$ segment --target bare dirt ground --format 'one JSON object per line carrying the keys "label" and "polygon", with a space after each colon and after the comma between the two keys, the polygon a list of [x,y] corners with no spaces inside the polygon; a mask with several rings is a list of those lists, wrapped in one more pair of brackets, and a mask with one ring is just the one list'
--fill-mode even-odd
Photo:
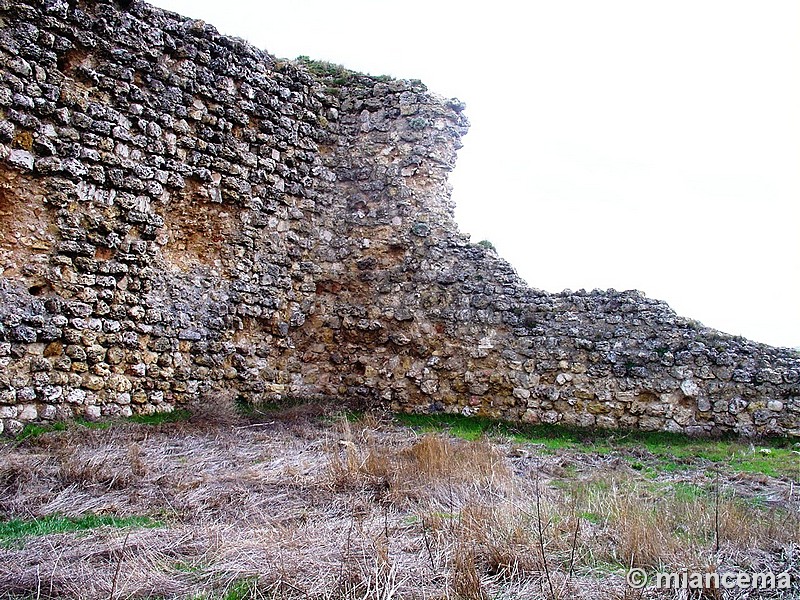
{"label": "bare dirt ground", "polygon": [[[441,433],[420,434],[385,417],[367,416],[355,421],[296,410],[256,422],[236,418],[152,425],[118,424],[100,431],[75,426],[18,443],[0,443],[0,521],[20,520],[32,523],[54,514],[79,520],[89,515],[150,518],[141,525],[95,527],[73,532],[42,532],[0,540],[0,598],[120,599],[125,598],[314,598],[558,599],[575,598],[800,598],[800,494],[790,477],[710,472],[703,463],[677,472],[641,473],[625,457],[572,450],[551,451],[502,439],[467,441]],[[794,580],[789,591],[634,589],[625,582],[630,567],[653,571],[788,572]]]}

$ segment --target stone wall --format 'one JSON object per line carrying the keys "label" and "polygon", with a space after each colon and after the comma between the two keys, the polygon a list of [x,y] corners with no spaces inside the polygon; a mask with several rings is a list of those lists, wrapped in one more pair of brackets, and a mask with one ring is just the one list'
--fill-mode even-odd
{"label": "stone wall", "polygon": [[356,398],[402,411],[450,411],[534,422],[716,433],[800,435],[800,361],[797,354],[718,333],[675,315],[667,305],[634,292],[601,291],[552,294],[529,288],[495,252],[472,243],[456,229],[447,178],[468,125],[459,102],[432,95],[421,83],[360,75],[320,63],[280,61],[241,40],[219,35],[213,27],[140,3],[123,12],[115,3],[53,0],[0,0],[0,429],[13,434],[28,420],[113,417],[235,397],[255,402],[287,396]]}

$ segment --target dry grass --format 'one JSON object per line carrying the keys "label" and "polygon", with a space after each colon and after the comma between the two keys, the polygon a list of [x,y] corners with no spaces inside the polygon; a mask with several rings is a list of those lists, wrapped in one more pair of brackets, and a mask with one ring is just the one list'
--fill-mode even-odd
{"label": "dry grass", "polygon": [[502,455],[487,441],[467,442],[451,439],[440,435],[428,434],[409,443],[387,445],[385,436],[375,434],[374,430],[363,427],[355,434],[348,421],[344,421],[337,451],[331,453],[330,469],[331,481],[334,490],[371,490],[377,500],[407,507],[423,502],[449,508],[457,501],[462,501],[476,491],[488,494],[495,493],[509,483],[512,474]]}
{"label": "dry grass", "polygon": [[[312,411],[296,409],[264,423],[251,423],[227,414],[220,424],[206,420],[157,426],[117,425],[106,431],[75,430],[51,433],[19,445],[0,445],[0,519],[33,519],[49,515],[146,515],[162,523],[160,527],[117,529],[102,527],[87,531],[44,535],[0,544],[0,597],[102,599],[143,598],[271,598],[456,599],[679,598],[676,591],[633,591],[623,582],[626,565],[653,569],[790,570],[799,578],[800,507],[791,481],[774,480],[775,500],[768,509],[741,494],[741,481],[714,480],[699,472],[685,475],[699,483],[675,482],[668,473],[653,481],[615,459],[566,452],[553,456],[485,440],[471,442],[433,434],[421,436],[373,416],[357,421],[321,419]],[[710,589],[703,597],[719,597]]]}

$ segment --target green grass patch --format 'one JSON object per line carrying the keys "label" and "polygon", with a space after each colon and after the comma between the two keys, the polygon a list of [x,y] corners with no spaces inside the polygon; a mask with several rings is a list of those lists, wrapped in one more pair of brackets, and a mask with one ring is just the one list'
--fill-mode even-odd
{"label": "green grass patch", "polygon": [[[82,418],[78,418],[70,421],[59,421],[47,423],[27,423],[22,430],[12,440],[18,443],[37,438],[49,433],[67,431],[76,427],[97,430],[105,430],[113,427],[114,421],[92,421]],[[157,425],[171,422],[184,421],[190,418],[191,412],[182,409],[167,413],[158,413],[150,415],[135,415],[125,419],[130,422],[147,425]]]}
{"label": "green grass patch", "polygon": [[67,427],[66,423],[60,422],[55,422],[53,423],[30,423],[26,424],[20,433],[14,438],[19,442],[38,437],[47,433],[55,431],[65,431]]}
{"label": "green grass patch", "polygon": [[37,537],[54,534],[94,529],[101,527],[123,528],[134,527],[156,527],[163,524],[147,516],[138,516],[122,517],[103,515],[87,515],[80,517],[65,517],[57,515],[51,515],[31,520],[21,520],[17,519],[0,522],[0,544],[6,547],[30,537]]}
{"label": "green grass patch", "polygon": [[483,436],[509,438],[517,443],[539,445],[546,452],[569,450],[602,454],[617,453],[627,457],[633,468],[650,477],[653,473],[682,471],[703,464],[719,465],[736,472],[756,473],[776,477],[800,478],[800,456],[792,447],[792,441],[785,438],[767,438],[755,442],[731,437],[710,439],[698,438],[670,432],[650,432],[631,430],[599,430],[555,425],[506,422],[482,417],[467,417],[457,414],[398,414],[395,419],[402,424],[427,432],[443,431],[468,440],[475,440]]}
{"label": "green grass patch", "polygon": [[452,435],[471,441],[477,440],[484,435],[490,435],[496,427],[503,427],[503,423],[479,417],[466,417],[455,414],[440,414],[430,415],[408,414],[396,414],[395,419],[402,424],[427,432],[446,431]]}
{"label": "green grass patch", "polygon": [[704,502],[709,500],[713,492],[700,486],[681,482],[671,483],[672,493],[675,499],[681,502],[688,503],[696,501],[700,501]]}
{"label": "green grass patch", "polygon": [[604,520],[602,516],[595,512],[585,511],[578,514],[579,517],[584,520],[593,524],[601,524]]}
{"label": "green grass patch", "polygon": [[558,426],[525,424],[502,421],[481,417],[468,417],[457,414],[399,414],[395,417],[400,423],[426,432],[445,431],[457,437],[474,441],[483,436],[492,437],[506,437],[518,443],[539,445],[550,451],[575,448],[591,449],[597,452],[607,452],[608,448],[603,439],[593,437],[589,430],[571,429]]}
{"label": "green grass patch", "polygon": [[[742,453],[734,458],[732,462],[740,472],[762,474],[774,477],[779,477],[783,475],[787,475],[795,479],[800,479],[800,457],[789,450],[781,449],[774,449],[770,455],[766,457],[752,453]],[[788,470],[782,467],[787,464],[789,464]]]}
{"label": "green grass patch", "polygon": [[258,588],[258,578],[246,578],[233,582],[226,590],[223,596],[222,595],[223,600],[248,600],[262,597]]}
{"label": "green grass patch", "polygon": [[[652,455],[658,469],[662,471],[681,471],[703,462],[726,467],[733,471],[743,473],[763,474],[772,477],[790,477],[794,479],[800,478],[800,455],[793,451],[786,440],[776,439],[761,440],[756,445],[746,440],[681,438],[671,440],[667,443],[663,443],[656,437],[651,440],[646,440],[644,446]],[[631,447],[629,443],[620,445],[622,448]]]}
{"label": "green grass patch", "polygon": [[102,430],[109,429],[112,425],[111,421],[91,421],[87,419],[79,418],[74,420],[74,423],[82,427],[89,429],[98,430]]}
{"label": "green grass patch", "polygon": [[134,423],[148,425],[158,425],[166,423],[171,423],[183,421],[187,421],[191,417],[191,413],[187,410],[181,409],[170,412],[148,414],[143,414],[131,416],[127,420]]}
{"label": "green grass patch", "polygon": [[365,77],[380,82],[387,82],[393,79],[390,75],[374,75],[356,72],[346,68],[342,65],[326,61],[313,59],[305,55],[297,56],[296,61],[304,65],[309,72],[325,80],[329,85],[333,89],[353,83],[357,82],[359,78]]}

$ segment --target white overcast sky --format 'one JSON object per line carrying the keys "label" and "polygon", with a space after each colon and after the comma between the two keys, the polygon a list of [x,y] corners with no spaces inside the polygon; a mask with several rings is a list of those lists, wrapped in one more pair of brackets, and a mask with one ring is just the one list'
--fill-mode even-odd
{"label": "white overcast sky", "polygon": [[423,80],[432,91],[464,100],[472,126],[452,177],[459,226],[475,240],[489,239],[532,287],[552,291],[602,288],[635,289],[668,302],[678,313],[718,329],[775,345],[800,347],[800,0],[552,0],[475,2],[432,1],[228,0],[155,0],[153,4],[212,23],[223,33],[242,37],[280,57],[304,55],[343,64],[352,70]]}

